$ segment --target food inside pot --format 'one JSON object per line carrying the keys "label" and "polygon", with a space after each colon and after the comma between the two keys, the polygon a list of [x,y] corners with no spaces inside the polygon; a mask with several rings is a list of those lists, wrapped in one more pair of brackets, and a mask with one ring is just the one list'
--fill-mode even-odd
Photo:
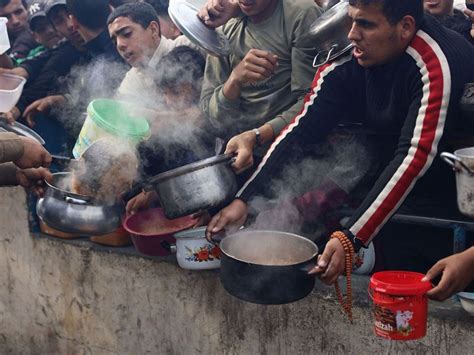
{"label": "food inside pot", "polygon": [[253,264],[269,266],[286,266],[299,264],[315,258],[318,251],[316,246],[310,241],[302,237],[293,234],[287,233],[267,231],[246,231],[237,233],[223,240],[221,244],[221,248],[224,253],[231,257],[241,261]]}

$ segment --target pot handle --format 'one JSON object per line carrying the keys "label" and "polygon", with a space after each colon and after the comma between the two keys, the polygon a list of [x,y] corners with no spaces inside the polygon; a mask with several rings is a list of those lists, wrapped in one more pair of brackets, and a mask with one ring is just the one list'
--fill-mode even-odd
{"label": "pot handle", "polygon": [[[461,170],[464,170],[471,175],[474,175],[474,171],[473,171],[468,167],[465,164],[460,158],[455,155],[451,153],[446,152],[442,152],[440,156],[445,162],[453,168],[453,170],[457,172]],[[459,169],[455,164],[455,162],[457,162],[461,165],[462,169]]]}
{"label": "pot handle", "polygon": [[177,250],[176,244],[172,244],[165,240],[160,243],[162,247],[170,252],[170,253],[175,254],[176,254]]}
{"label": "pot handle", "polygon": [[216,245],[220,244],[225,237],[227,236],[225,232],[226,231],[222,231],[222,232],[216,234],[211,237],[211,242]]}
{"label": "pot handle", "polygon": [[69,196],[65,196],[64,198],[65,202],[72,204],[79,205],[84,205],[88,204],[88,201],[83,199],[75,198]]}
{"label": "pot handle", "polygon": [[328,62],[333,52],[337,47],[337,45],[333,45],[329,51],[328,50],[326,58],[323,62],[319,63],[318,64],[318,60],[319,58],[321,53],[325,53],[323,52],[319,52],[315,57],[312,64],[313,68],[318,68]]}

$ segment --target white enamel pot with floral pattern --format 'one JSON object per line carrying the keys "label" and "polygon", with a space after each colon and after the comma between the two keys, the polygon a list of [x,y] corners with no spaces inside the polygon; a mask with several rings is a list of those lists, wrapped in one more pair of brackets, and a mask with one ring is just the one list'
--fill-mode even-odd
{"label": "white enamel pot with floral pattern", "polygon": [[179,266],[184,269],[193,270],[215,269],[220,267],[221,252],[219,246],[208,242],[205,236],[206,227],[198,227],[200,228],[191,229],[177,233],[174,236],[176,240],[176,255]]}

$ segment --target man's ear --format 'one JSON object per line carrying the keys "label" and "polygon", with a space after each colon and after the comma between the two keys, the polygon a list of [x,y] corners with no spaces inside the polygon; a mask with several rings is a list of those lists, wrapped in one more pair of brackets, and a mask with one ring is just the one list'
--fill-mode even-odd
{"label": "man's ear", "polygon": [[417,30],[416,22],[414,18],[410,15],[406,15],[400,20],[399,24],[400,36],[403,41],[410,40],[416,32]]}
{"label": "man's ear", "polygon": [[151,21],[148,27],[152,32],[153,35],[157,35],[160,39],[161,37],[160,25],[155,21]]}
{"label": "man's ear", "polygon": [[41,43],[41,39],[40,36],[38,36],[35,32],[31,31],[29,32],[31,32],[34,39],[38,44],[43,45],[43,43]]}

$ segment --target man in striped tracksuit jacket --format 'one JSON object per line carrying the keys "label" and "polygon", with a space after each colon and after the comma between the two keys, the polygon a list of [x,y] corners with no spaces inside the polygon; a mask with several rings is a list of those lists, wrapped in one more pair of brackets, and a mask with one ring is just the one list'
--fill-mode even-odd
{"label": "man in striped tracksuit jacket", "polygon": [[[471,45],[459,35],[444,28],[431,17],[423,15],[422,0],[350,0],[349,14],[354,22],[349,37],[355,47],[352,56],[346,56],[319,68],[301,111],[278,137],[271,137],[274,142],[258,168],[238,193],[234,201],[214,217],[208,226],[207,233],[208,237],[233,223],[241,222],[247,211],[246,202],[259,191],[282,166],[290,146],[308,144],[322,141],[339,122],[355,121],[362,122],[369,128],[384,135],[385,143],[379,154],[384,167],[367,196],[346,225],[343,231],[352,242],[357,250],[371,241],[411,194],[424,196],[437,194],[448,185],[439,172],[451,172],[440,164],[439,151],[445,147],[446,137],[458,124],[458,105],[465,83],[474,81],[474,52]],[[326,283],[333,283],[344,269],[344,251],[338,239],[330,239],[315,270]],[[266,131],[263,125],[260,131]]]}

